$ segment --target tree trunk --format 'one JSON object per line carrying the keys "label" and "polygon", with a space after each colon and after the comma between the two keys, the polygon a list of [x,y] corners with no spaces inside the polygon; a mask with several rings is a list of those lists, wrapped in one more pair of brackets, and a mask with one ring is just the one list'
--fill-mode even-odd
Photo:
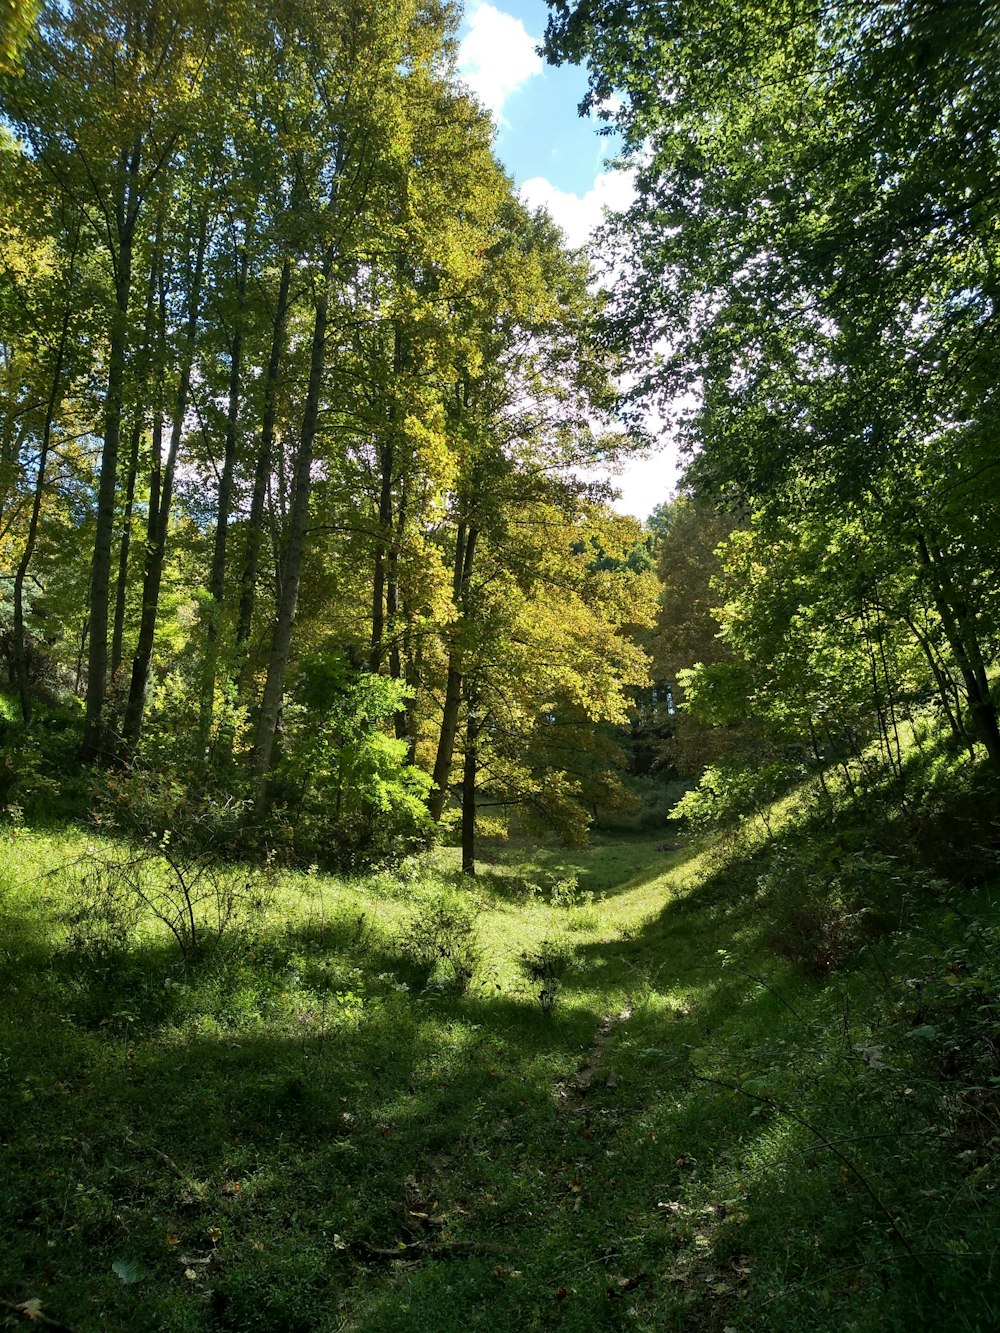
{"label": "tree trunk", "polygon": [[128,156],[126,184],[115,208],[119,244],[115,267],[115,302],[108,348],[108,379],[105,403],[103,441],[89,601],[89,650],[82,759],[89,763],[102,758],[104,748],[104,709],[107,679],[109,596],[115,517],[115,498],[125,370],[128,345],[128,320],[134,239],[139,207],[138,184],[142,148],[138,143]]}
{"label": "tree trunk", "polygon": [[[458,733],[463,681],[460,665],[460,649],[458,643],[453,640],[449,658],[446,692],[441,728],[433,773],[434,786],[428,801],[429,810],[435,823],[441,819],[448,791],[456,739]],[[468,588],[474,561],[478,530],[461,522],[457,534],[453,594],[460,616],[457,632],[460,633],[467,608]]]}
{"label": "tree trunk", "polygon": [[140,735],[155,634],[177,457],[187,410],[199,317],[201,286],[208,229],[207,212],[201,219],[194,270],[192,277],[174,410],[167,456],[162,471],[158,504],[154,507],[152,493],[150,499],[150,537],[144,569],[140,627],[123,727],[123,737],[133,748]]}
{"label": "tree trunk", "polygon": [[206,654],[199,725],[201,748],[207,750],[214,710],[214,698],[221,614],[224,600],[228,529],[232,505],[238,438],[243,342],[243,323],[249,260],[248,250],[244,249],[241,255],[238,275],[236,324],[232,337],[226,432],[223,466],[219,486],[213,554],[208,590],[211,598],[206,627]]}
{"label": "tree trunk", "polygon": [[375,553],[371,620],[372,626],[369,669],[372,673],[377,673],[382,661],[385,618],[386,554],[387,545],[392,539],[392,492],[394,449],[391,442],[387,442],[380,452],[381,475],[378,520],[379,535]]}
{"label": "tree trunk", "polygon": [[137,405],[132,430],[125,498],[122,517],[122,532],[120,543],[110,661],[110,673],[113,682],[121,665],[123,651],[124,624],[127,596],[127,582],[131,537],[131,523],[143,422],[140,410]]}
{"label": "tree trunk", "polygon": [[970,745],[968,735],[961,718],[959,709],[952,710],[952,701],[957,704],[956,689],[954,682],[946,672],[946,667],[937,661],[930,639],[917,626],[912,617],[904,616],[905,621],[924,654],[936,683],[939,699],[953,735],[959,741],[968,746],[974,756],[974,746]]}
{"label": "tree trunk", "polygon": [[467,710],[462,793],[462,870],[465,875],[476,876],[476,783],[478,768],[478,738],[481,723],[477,713],[475,692],[471,690],[467,694]]}
{"label": "tree trunk", "polygon": [[923,533],[917,533],[917,545],[921,562],[930,579],[932,596],[965,687],[965,694],[976,735],[985,748],[991,767],[1000,774],[1000,726],[995,705],[990,694],[988,677],[980,646],[973,615],[953,582],[940,552],[933,552]]}
{"label": "tree trunk", "polygon": [[[277,415],[277,398],[288,311],[291,274],[291,261],[286,258],[282,266],[268,364],[265,377],[261,434],[255,469],[250,513],[247,528],[247,545],[241,579],[241,593],[235,635],[236,649],[243,649],[251,633],[261,542]],[[245,685],[249,659],[244,651],[240,672],[240,684]]]}
{"label": "tree trunk", "polygon": [[34,495],[24,550],[15,575],[13,590],[13,641],[15,674],[24,727],[30,726],[32,712],[24,632],[23,589],[36,543],[56,406],[58,401],[70,319],[69,297],[67,292],[67,303],[64,313],[53,371],[50,393],[47,401]]}
{"label": "tree trunk", "polygon": [[146,303],[144,337],[141,364],[135,377],[134,413],[126,483],[126,494],[123,510],[111,647],[110,670],[112,682],[116,684],[123,655],[124,623],[127,599],[127,584],[131,542],[131,526],[138,472],[141,441],[147,404],[145,400],[156,335],[156,302],[161,246],[161,229],[158,224],[150,268]]}
{"label": "tree trunk", "polygon": [[402,627],[400,623],[399,571],[398,540],[403,531],[407,517],[407,489],[404,483],[401,489],[396,522],[397,538],[390,550],[387,563],[386,610],[390,633],[389,662],[390,676],[396,680],[402,680],[409,687],[409,694],[403,707],[394,716],[394,727],[396,738],[407,742],[407,762],[413,764],[416,744],[416,695],[419,673],[413,660],[412,607],[404,600],[402,611]]}
{"label": "tree trunk", "polygon": [[326,336],[329,311],[329,286],[336,252],[331,245],[325,256],[316,302],[307,393],[299,444],[296,452],[288,536],[281,574],[281,584],[266,682],[258,720],[253,763],[253,775],[256,781],[254,814],[258,819],[265,812],[272,755],[296,610],[300,578],[305,549],[312,478],[312,465],[318,425],[320,400],[325,362]]}

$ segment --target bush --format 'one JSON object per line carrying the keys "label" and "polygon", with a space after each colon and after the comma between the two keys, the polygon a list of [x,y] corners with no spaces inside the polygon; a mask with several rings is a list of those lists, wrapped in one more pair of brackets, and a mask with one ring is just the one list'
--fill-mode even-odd
{"label": "bush", "polygon": [[143,902],[123,884],[122,875],[114,861],[95,855],[77,866],[71,892],[73,904],[67,919],[69,928],[67,951],[91,971],[104,972],[116,967],[132,948],[143,912]]}
{"label": "bush", "polygon": [[481,962],[481,951],[478,945],[475,916],[465,903],[453,897],[440,897],[420,910],[410,923],[403,948],[418,965],[427,970],[429,981],[450,981],[462,994],[468,989]]}
{"label": "bush", "polygon": [[708,831],[730,823],[739,826],[758,821],[768,836],[773,835],[772,804],[786,794],[803,773],[801,766],[781,762],[747,765],[722,760],[705,771],[697,787],[687,792],[670,812],[673,819],[685,818],[696,831]]}
{"label": "bush", "polygon": [[523,952],[520,959],[521,968],[536,988],[536,997],[543,1013],[547,1018],[554,1012],[560,988],[569,966],[569,956],[562,947],[546,940],[536,949]]}
{"label": "bush", "polygon": [[195,851],[181,841],[175,845],[168,829],[152,844],[121,842],[93,848],[77,868],[70,919],[70,948],[89,962],[103,966],[128,951],[144,918],[150,917],[168,930],[185,962],[218,946],[225,939],[250,934],[267,912],[274,893],[274,873],[270,862],[261,867],[227,864],[208,852]]}
{"label": "bush", "polygon": [[548,892],[548,900],[553,907],[570,909],[582,906],[591,906],[594,900],[594,895],[592,891],[585,891],[580,889],[578,876],[574,874],[559,876],[553,876],[550,881]]}
{"label": "bush", "polygon": [[275,808],[268,825],[272,838],[326,868],[355,872],[395,864],[428,845],[435,830],[426,805],[432,779],[422,770],[407,762],[408,742],[387,734],[383,726],[403,708],[410,690],[403,683],[384,676],[355,672],[336,655],[316,655],[302,664],[297,690],[301,702],[287,704],[283,716],[283,756],[271,787]]}

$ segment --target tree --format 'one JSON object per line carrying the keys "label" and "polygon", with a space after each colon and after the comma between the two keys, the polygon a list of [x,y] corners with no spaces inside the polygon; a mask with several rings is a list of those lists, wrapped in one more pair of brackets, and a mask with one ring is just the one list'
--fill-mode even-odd
{"label": "tree", "polygon": [[720,635],[720,626],[716,611],[721,601],[714,584],[722,568],[721,548],[737,526],[734,518],[690,497],[680,497],[670,506],[669,517],[661,514],[658,568],[661,587],[655,634],[650,645],[654,676],[669,692],[673,713],[670,734],[659,757],[660,764],[669,759],[685,777],[697,776],[726,747],[727,738],[715,729],[707,730],[685,707],[684,673],[697,666],[711,666],[728,660],[730,652]]}
{"label": "tree", "polygon": [[36,19],[38,6],[35,0],[3,0],[0,10],[0,72],[10,72],[15,69],[21,53],[29,38]]}
{"label": "tree", "polygon": [[555,4],[546,43],[553,58],[590,60],[592,104],[614,91],[625,95],[617,120],[637,172],[638,200],[609,233],[610,256],[623,276],[607,328],[614,344],[634,346],[644,364],[633,401],[665,403],[686,389],[698,391],[701,406],[686,417],[689,442],[700,450],[690,481],[703,493],[798,521],[833,508],[846,525],[860,514],[887,533],[901,573],[928,592],[978,740],[1000,770],[1000,729],[986,674],[999,631],[985,548],[1000,532],[994,469],[986,444],[994,432],[995,392],[982,370],[996,352],[996,239],[992,219],[1000,183],[996,147],[995,26],[978,0],[945,7],[914,0],[874,8],[846,0],[814,11],[780,0],[768,4],[683,2],[646,11],[618,3]]}

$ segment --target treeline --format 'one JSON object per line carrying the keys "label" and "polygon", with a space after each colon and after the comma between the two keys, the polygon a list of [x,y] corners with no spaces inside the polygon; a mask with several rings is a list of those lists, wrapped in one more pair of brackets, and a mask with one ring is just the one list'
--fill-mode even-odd
{"label": "treeline", "polygon": [[596,720],[624,721],[630,687],[645,682],[646,657],[627,627],[648,622],[656,580],[623,560],[640,535],[572,471],[613,449],[611,362],[592,339],[598,304],[586,269],[544,214],[525,210],[491,152],[491,122],[456,79],[451,12],[424,3],[235,5],[214,1],[83,0],[47,6],[15,72],[3,77],[0,167],[0,542],[5,650],[21,716],[5,770],[8,800],[41,763],[34,719],[40,700],[82,696],[82,761],[242,802],[253,823],[309,852],[345,855],[421,835],[460,787],[471,869],[477,788],[565,829],[585,825],[594,766],[583,763]]}
{"label": "treeline", "polygon": [[691,768],[713,764],[705,789],[727,794],[735,811],[774,791],[791,766],[840,767],[845,785],[856,781],[873,739],[881,745],[881,767],[902,781],[911,722],[933,707],[953,745],[1000,775],[1000,732],[992,676],[1000,647],[1000,502],[996,371],[1000,350],[1000,243],[995,222],[1000,190],[1000,28],[997,5],[977,0],[802,5],[793,0],[693,0],[642,9],[609,2],[555,5],[547,37],[550,58],[588,62],[593,106],[613,104],[637,183],[636,203],[607,227],[606,250],[621,278],[605,320],[606,340],[635,357],[634,411],[672,411],[694,457],[686,478],[691,500],[676,510],[661,555],[665,590],[657,669],[689,707],[674,737]]}

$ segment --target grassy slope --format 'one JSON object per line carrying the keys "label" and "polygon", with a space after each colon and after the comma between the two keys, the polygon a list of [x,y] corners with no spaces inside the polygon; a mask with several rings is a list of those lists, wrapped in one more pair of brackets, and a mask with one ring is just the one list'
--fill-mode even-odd
{"label": "grassy slope", "polygon": [[[885,978],[920,968],[919,936],[867,949],[860,966],[836,979],[810,980],[776,958],[751,865],[656,848],[655,838],[609,841],[575,854],[504,851],[476,891],[484,965],[468,995],[425,987],[404,946],[407,923],[450,876],[446,852],[407,884],[385,875],[353,886],[315,876],[288,879],[273,923],[242,962],[185,974],[157,938],[103,978],[60,956],[70,877],[62,867],[85,849],[80,836],[20,833],[1,845],[0,1300],[42,1299],[44,1309],[76,1330],[276,1330],[753,1329],[993,1329],[1000,1319],[991,1259],[1000,1227],[991,1210],[993,1171],[988,1147],[937,1134],[939,1086],[908,1059],[910,1021]],[[553,1016],[542,1015],[517,956],[549,939],[574,952]],[[517,874],[534,874],[574,868],[596,902],[557,907],[518,891]],[[419,1259],[373,1256],[402,1242],[434,1247]]]}

